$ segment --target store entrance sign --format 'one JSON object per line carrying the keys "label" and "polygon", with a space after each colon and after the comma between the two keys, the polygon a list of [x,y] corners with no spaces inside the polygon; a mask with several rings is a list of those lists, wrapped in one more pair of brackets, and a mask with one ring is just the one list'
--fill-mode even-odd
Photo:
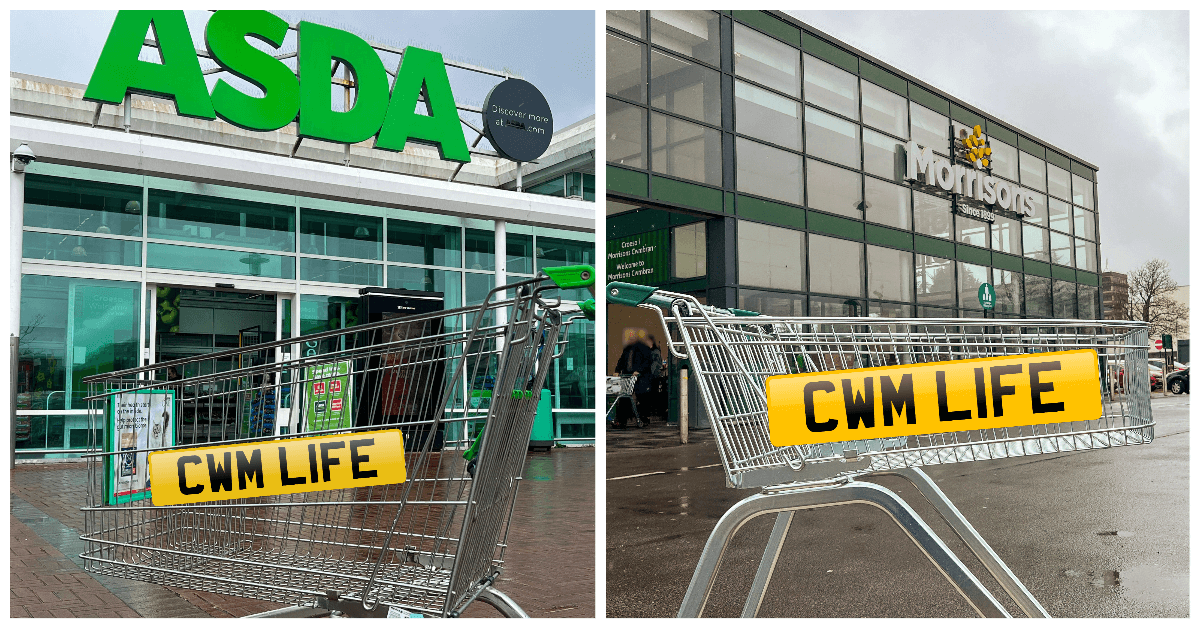
{"label": "store entrance sign", "polygon": [[[378,54],[366,41],[348,32],[308,22],[300,22],[297,31],[297,69],[304,82],[281,60],[247,42],[252,37],[278,50],[288,31],[288,22],[266,11],[217,11],[208,19],[204,39],[211,58],[224,70],[254,85],[263,95],[248,95],[219,78],[210,95],[183,11],[157,10],[119,10],[83,97],[98,103],[120,104],[128,92],[174,99],[179,115],[210,120],[218,118],[251,131],[274,131],[298,119],[298,136],[349,145],[375,137],[374,148],[403,152],[408,141],[438,146],[442,159],[466,163],[471,161],[443,59],[439,53],[410,46],[406,48],[389,91],[388,75]],[[335,61],[348,65],[352,72],[357,95],[347,111],[334,111],[330,69]],[[139,60],[147,30],[152,30],[162,63]],[[416,113],[423,91],[426,116]]]}
{"label": "store entrance sign", "polygon": [[645,285],[658,285],[670,279],[668,246],[669,242],[669,231],[664,229],[607,241],[607,282],[620,281]]}
{"label": "store entrance sign", "polygon": [[[906,148],[907,156],[906,180],[939,187],[943,191],[973,199],[989,206],[995,206],[1027,216],[1034,216],[1034,197],[1017,186],[972,167],[956,163],[934,154],[929,147],[921,147],[914,141],[909,141]],[[988,218],[981,213],[978,217]]]}

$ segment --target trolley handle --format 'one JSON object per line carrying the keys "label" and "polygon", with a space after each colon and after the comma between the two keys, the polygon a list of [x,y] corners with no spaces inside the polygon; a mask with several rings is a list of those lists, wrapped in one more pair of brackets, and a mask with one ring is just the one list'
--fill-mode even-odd
{"label": "trolley handle", "polygon": [[754,316],[759,316],[759,312],[737,309],[725,309],[701,304],[695,299],[686,295],[666,296],[658,288],[620,282],[610,282],[607,287],[609,302],[632,306],[650,305],[670,310],[675,303],[685,298],[690,307],[695,307],[712,315],[745,317]]}

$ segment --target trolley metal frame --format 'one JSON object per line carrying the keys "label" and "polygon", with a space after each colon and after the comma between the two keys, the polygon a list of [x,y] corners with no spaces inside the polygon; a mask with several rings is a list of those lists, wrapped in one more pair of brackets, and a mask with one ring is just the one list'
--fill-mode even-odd
{"label": "trolley metal frame", "polygon": [[613,421],[613,412],[621,399],[628,399],[638,428],[643,426],[643,421],[638,411],[634,391],[636,387],[637,376],[631,375],[620,375],[618,376],[609,376],[606,381],[607,391],[610,396],[615,396],[606,413],[606,424],[611,425]]}
{"label": "trolley metal frame", "polygon": [[[82,557],[87,571],[181,587],[297,605],[267,616],[296,616],[322,609],[353,616],[383,616],[395,612],[454,617],[478,599],[513,617],[527,616],[518,604],[494,588],[509,545],[510,524],[537,403],[551,364],[566,345],[565,328],[576,318],[549,290],[590,287],[595,273],[589,265],[544,270],[536,277],[493,289],[479,305],[398,318],[85,378],[92,423]],[[407,480],[399,484],[212,501],[176,506],[154,506],[148,490],[119,499],[110,490],[117,464],[144,464],[150,453],[198,446],[227,445],[382,429],[399,429],[404,433]],[[176,442],[137,443],[132,447],[102,443],[106,419],[117,395],[165,391],[173,392],[174,418],[168,429]],[[337,380],[345,413],[336,425],[310,423]],[[303,417],[310,427],[288,435],[278,421],[285,414],[297,423]],[[592,304],[584,301],[579,310],[590,318]],[[469,426],[485,426],[472,438]]]}
{"label": "trolley metal frame", "polygon": [[[729,487],[758,488],[762,491],[735,504],[718,521],[703,550],[677,616],[698,617],[703,612],[724,553],[732,536],[752,518],[775,512],[776,519],[741,615],[750,618],[757,614],[796,511],[852,503],[867,504],[887,512],[982,617],[1010,616],[1006,609],[903,499],[868,478],[891,474],[906,479],[928,501],[1022,611],[1030,617],[1049,617],[1047,612],[920,466],[1152,443],[1154,433],[1149,394],[1147,325],[1135,322],[1046,320],[827,318],[774,317],[701,305],[694,296],[614,281],[607,286],[608,301],[655,311],[666,330],[669,322],[679,333],[667,343],[674,356],[688,360],[710,418]],[[770,445],[766,416],[765,379],[773,375],[1079,349],[1096,349],[1100,361],[1103,415],[1092,421],[776,448]]]}

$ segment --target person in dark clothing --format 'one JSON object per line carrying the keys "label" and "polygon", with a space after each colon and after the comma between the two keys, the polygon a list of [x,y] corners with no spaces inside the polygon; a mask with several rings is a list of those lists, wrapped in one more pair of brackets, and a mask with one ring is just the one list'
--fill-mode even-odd
{"label": "person in dark clothing", "polygon": [[[619,360],[616,375],[635,375],[637,379],[634,388],[634,399],[630,402],[637,404],[642,396],[649,391],[652,379],[650,371],[652,365],[651,350],[647,343],[647,334],[643,331],[639,331],[637,339],[627,345],[623,350]],[[614,419],[614,427],[625,428],[628,419],[627,414],[618,407],[618,411]],[[639,428],[643,425],[639,417]],[[638,408],[639,416],[641,411],[639,403]]]}
{"label": "person in dark clothing", "polygon": [[[651,350],[649,372],[651,378],[650,391],[646,396],[648,401],[645,405],[644,415],[648,424],[651,416],[659,420],[666,416],[666,371],[663,367],[663,358],[661,348],[653,335],[648,335],[648,343]],[[643,407],[639,406],[639,412],[642,412]]]}

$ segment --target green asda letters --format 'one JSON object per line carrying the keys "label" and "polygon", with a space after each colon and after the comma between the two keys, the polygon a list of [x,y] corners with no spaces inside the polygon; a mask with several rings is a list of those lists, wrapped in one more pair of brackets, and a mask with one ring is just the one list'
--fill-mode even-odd
{"label": "green asda letters", "polygon": [[[219,118],[247,130],[268,131],[282,128],[298,118],[299,136],[339,143],[358,143],[376,136],[375,148],[402,151],[408,140],[438,146],[443,159],[469,163],[470,157],[441,54],[412,47],[406,48],[391,91],[381,59],[369,44],[351,33],[307,22],[298,25],[298,77],[281,61],[245,41],[252,36],[278,49],[287,34],[287,22],[265,11],[218,11],[209,18],[204,37],[209,53],[222,68],[262,89],[263,96],[250,96],[219,79],[209,95],[183,11],[119,11],[83,98],[96,102],[120,104],[128,91],[174,99],[179,114],[204,119]],[[349,65],[358,84],[354,105],[347,111],[334,111],[330,81],[332,64],[335,59]],[[161,64],[138,60],[148,28],[152,28],[163,58]],[[415,113],[421,91],[425,91],[428,116]]]}

